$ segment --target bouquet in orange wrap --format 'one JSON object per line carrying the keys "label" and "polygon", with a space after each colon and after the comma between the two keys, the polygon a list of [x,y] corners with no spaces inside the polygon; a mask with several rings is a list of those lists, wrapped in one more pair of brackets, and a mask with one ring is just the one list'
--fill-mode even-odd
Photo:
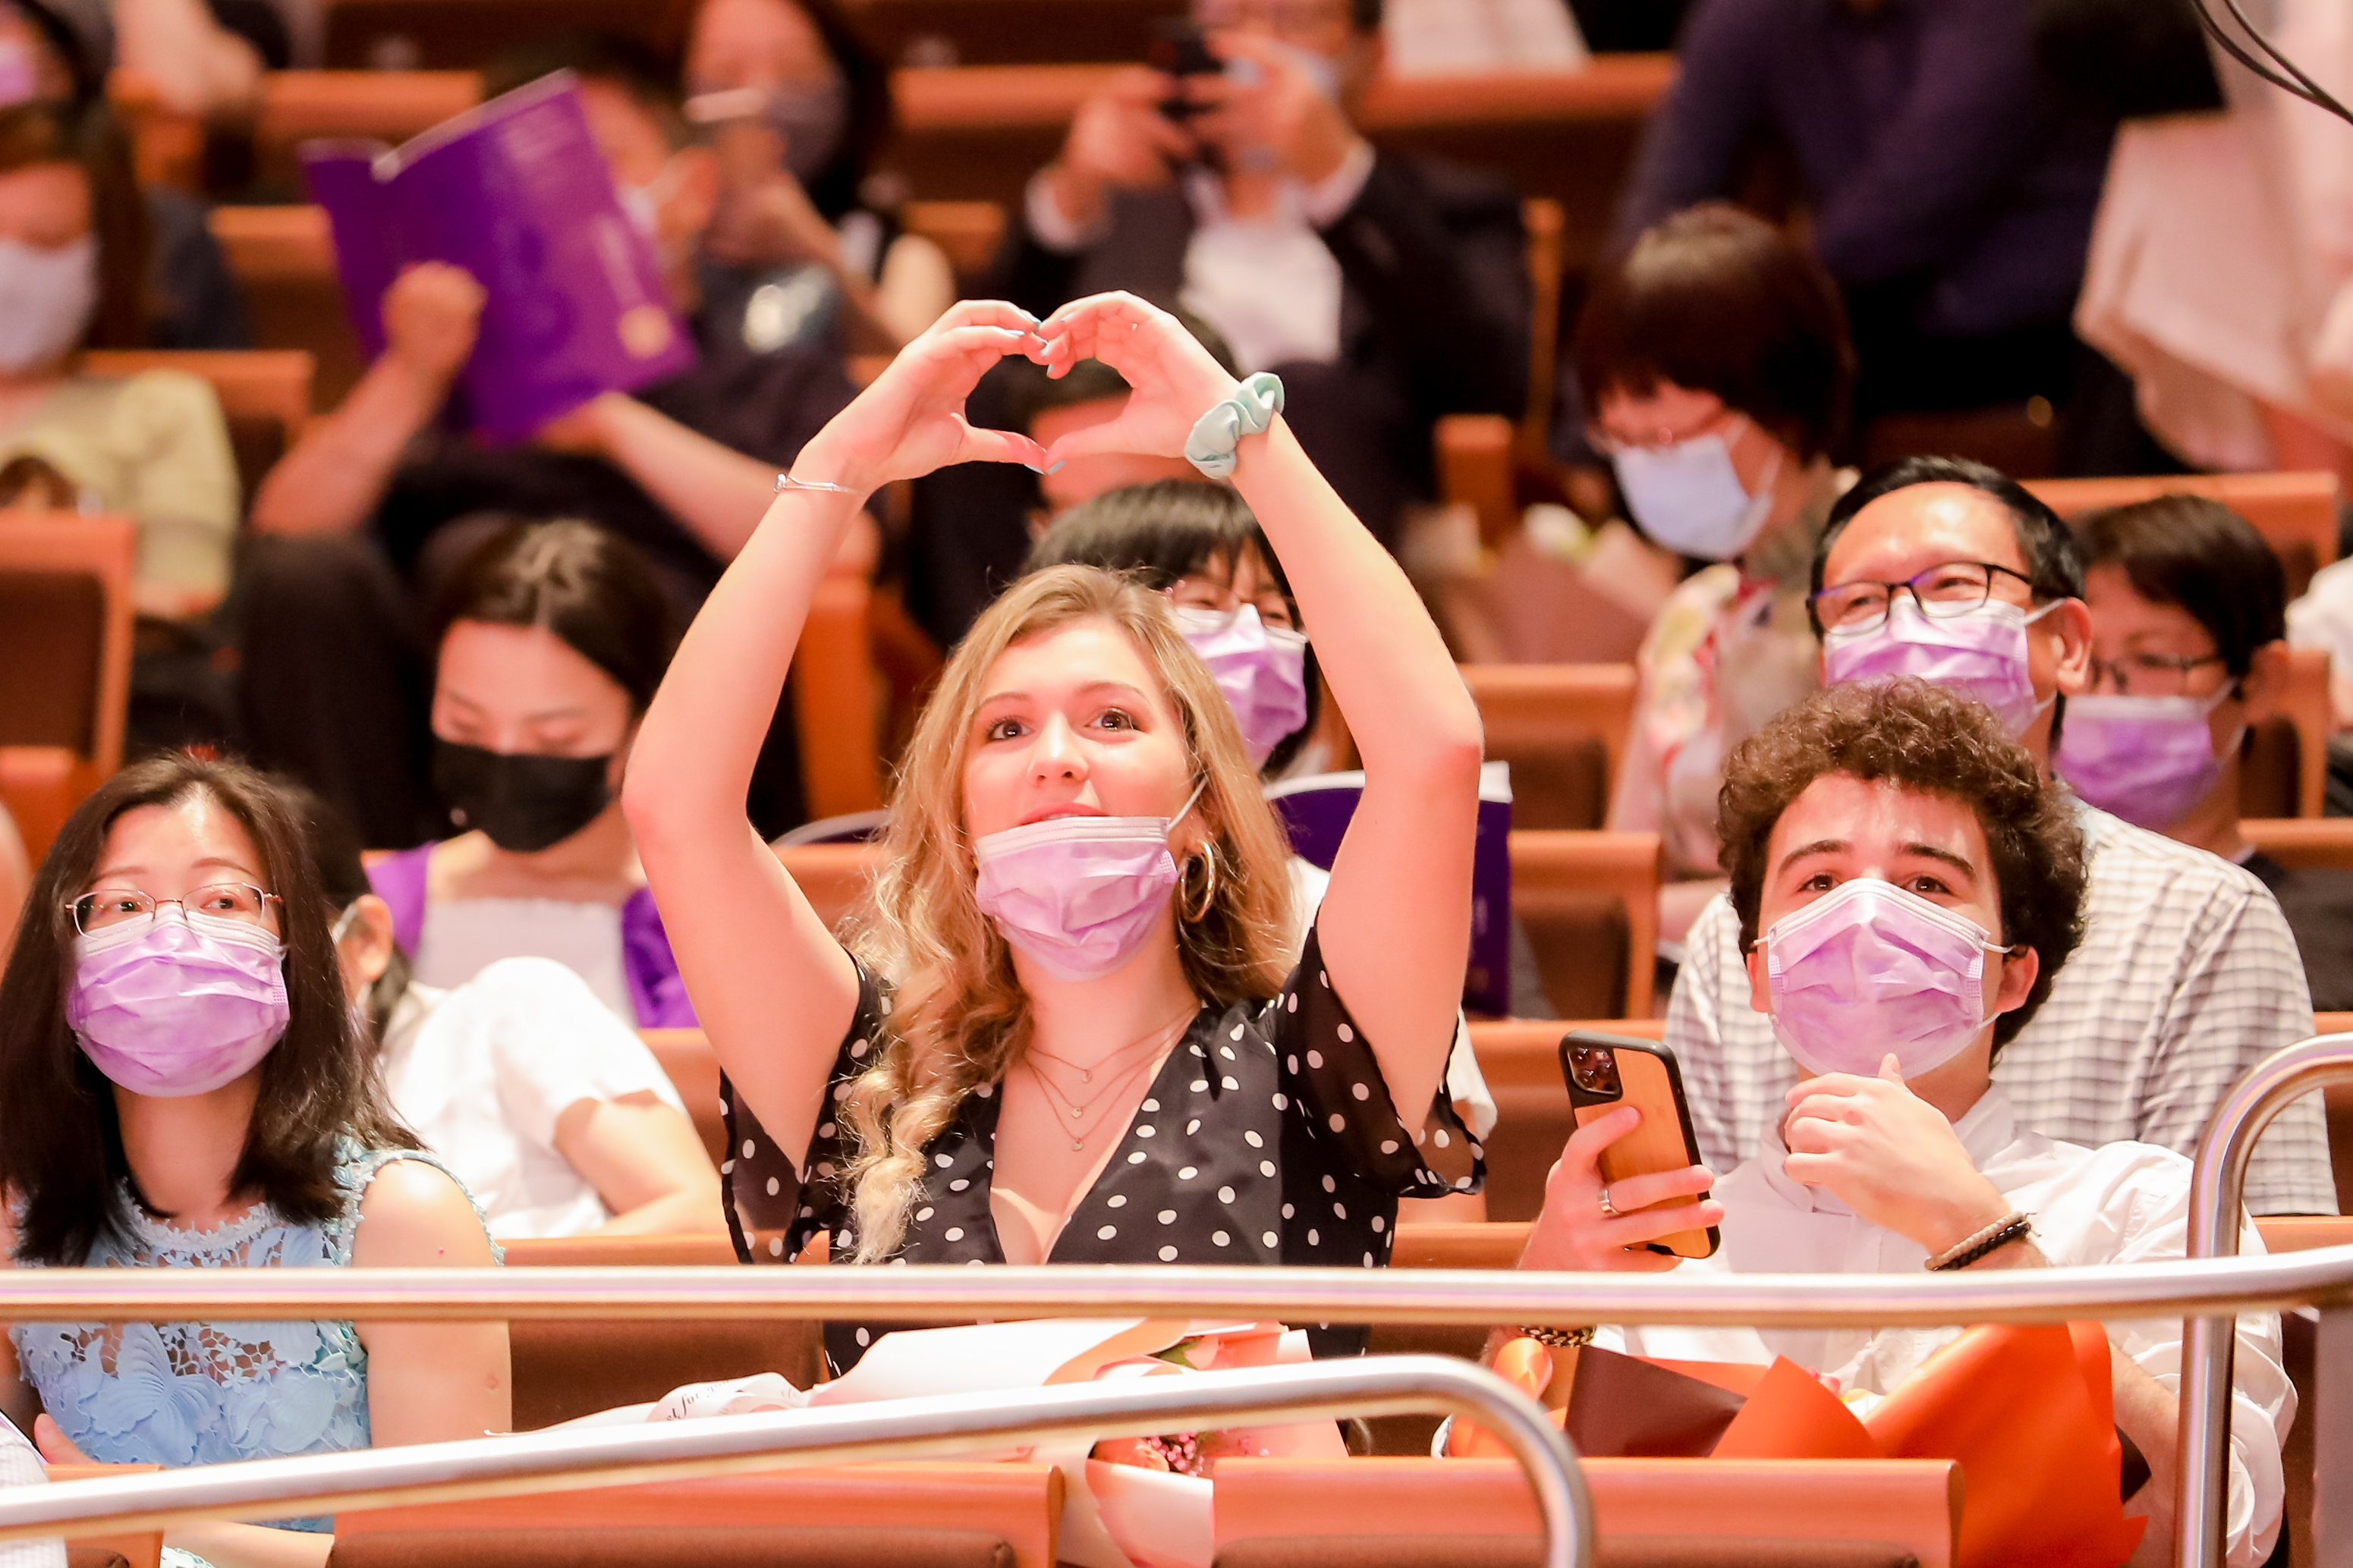
{"label": "bouquet in orange wrap", "polygon": [[[1958,1462],[1965,1479],[1959,1568],[2116,1568],[2131,1555],[2147,1521],[2123,1517],[2119,1492],[2124,1454],[2113,1420],[2109,1341],[2097,1322],[2065,1326],[1979,1326],[1936,1351],[1894,1390],[1861,1415],[1811,1373],[1783,1358],[1767,1365],[1641,1361],[1591,1348],[1555,1353],[1531,1340],[1513,1341],[1497,1358],[1496,1372],[1552,1408],[1556,1419],[1588,1455],[1675,1453],[1728,1458],[1943,1458]],[[1456,1457],[1497,1457],[1506,1452],[1492,1434],[1458,1425],[1447,1451]]]}

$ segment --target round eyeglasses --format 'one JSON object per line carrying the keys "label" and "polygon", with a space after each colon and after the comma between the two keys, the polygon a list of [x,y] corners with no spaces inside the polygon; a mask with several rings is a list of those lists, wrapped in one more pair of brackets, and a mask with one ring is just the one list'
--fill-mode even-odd
{"label": "round eyeglasses", "polygon": [[1974,611],[1992,597],[1995,582],[2003,577],[2014,579],[2032,594],[2032,581],[2022,573],[1990,563],[1953,562],[1933,566],[1902,582],[1855,582],[1820,591],[1809,600],[1824,629],[1873,631],[1884,622],[1898,591],[1908,593],[1923,615],[1936,618],[1958,616]]}
{"label": "round eyeglasses", "polygon": [[178,905],[184,915],[198,913],[259,926],[268,924],[268,905],[280,902],[279,896],[242,882],[222,882],[194,889],[181,899],[158,899],[143,891],[128,889],[100,889],[70,901],[68,906],[79,932],[86,934],[133,925],[142,927],[152,924],[163,904]]}

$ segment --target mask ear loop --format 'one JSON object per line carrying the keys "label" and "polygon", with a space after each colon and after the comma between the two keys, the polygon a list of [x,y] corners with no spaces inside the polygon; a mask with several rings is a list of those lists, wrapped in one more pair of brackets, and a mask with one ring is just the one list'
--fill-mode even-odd
{"label": "mask ear loop", "polygon": [[[1207,917],[1214,900],[1218,883],[1218,868],[1215,840],[1211,839],[1199,851],[1187,856],[1180,875],[1180,882],[1189,882],[1191,868],[1198,862],[1204,867],[1204,884],[1198,906],[1179,910],[1187,924],[1197,924]],[[1208,779],[1204,776],[1176,816],[1169,820],[1170,832],[1189,814],[1207,788]]]}

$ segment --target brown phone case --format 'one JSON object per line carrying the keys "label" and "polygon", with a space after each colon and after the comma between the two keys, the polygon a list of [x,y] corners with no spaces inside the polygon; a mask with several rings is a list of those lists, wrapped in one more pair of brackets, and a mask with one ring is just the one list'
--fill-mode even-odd
{"label": "brown phone case", "polygon": [[[1693,1131],[1677,1063],[1671,1049],[1655,1042],[1587,1031],[1574,1031],[1563,1037],[1558,1051],[1577,1126],[1581,1127],[1622,1104],[1631,1104],[1643,1113],[1640,1127],[1602,1152],[1599,1167],[1605,1184],[1615,1184],[1635,1175],[1679,1169],[1704,1163]],[[1615,1094],[1598,1092],[1580,1084],[1571,1068],[1571,1050],[1577,1046],[1607,1047],[1614,1058],[1620,1090]],[[1711,1257],[1721,1243],[1716,1226],[1674,1233],[1649,1245],[1651,1250],[1688,1258]],[[1697,1205],[1700,1195],[1669,1200],[1663,1206]]]}

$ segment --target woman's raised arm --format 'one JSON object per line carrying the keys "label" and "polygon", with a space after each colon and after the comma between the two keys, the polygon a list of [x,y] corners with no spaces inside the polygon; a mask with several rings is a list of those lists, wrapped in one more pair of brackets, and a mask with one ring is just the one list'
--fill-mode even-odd
{"label": "woman's raised arm", "polygon": [[776,706],[813,596],[843,533],[876,488],[964,460],[1039,462],[1039,448],[1025,437],[972,427],[962,416],[965,401],[982,374],[1007,354],[1035,351],[1034,320],[1009,305],[969,301],[948,311],[804,448],[792,470],[797,480],[840,489],[782,489],[693,622],[647,716],[633,751],[624,796],[628,817],[681,970],[706,1034],[739,1093],[781,1148],[806,1148],[830,1068],[856,1006],[856,975],[848,955],[748,823],[744,804],[754,762]]}
{"label": "woman's raised arm", "polygon": [[[1265,433],[1240,438],[1232,481],[1259,520],[1292,584],[1322,668],[1364,759],[1366,786],[1336,859],[1318,923],[1325,968],[1378,1059],[1394,1103],[1412,1121],[1436,1095],[1452,1038],[1470,936],[1472,866],[1482,733],[1478,714],[1441,639],[1404,574],[1317,471],[1278,416]],[[1125,451],[1179,456],[1198,418],[1238,386],[1172,316],[1132,297],[1113,293],[1065,305],[1039,328],[1053,374],[1090,356],[1120,372],[1135,390],[1120,419],[1062,437],[1045,456],[1049,464],[1088,452]]]}

